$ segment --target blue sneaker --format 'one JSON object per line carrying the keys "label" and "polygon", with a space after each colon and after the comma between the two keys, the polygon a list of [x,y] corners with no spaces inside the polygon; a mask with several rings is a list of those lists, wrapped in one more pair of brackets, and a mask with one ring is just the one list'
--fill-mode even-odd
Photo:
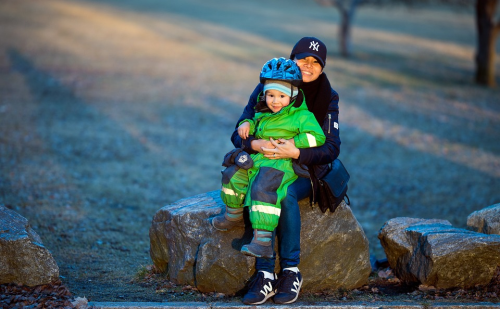
{"label": "blue sneaker", "polygon": [[[256,305],[261,304],[267,301],[271,297],[275,295],[275,291],[274,286],[277,280],[272,280],[265,277],[263,272],[259,271],[255,277],[250,284],[248,293],[243,297],[243,303],[249,305]],[[274,278],[275,276],[274,272],[273,274]]]}
{"label": "blue sneaker", "polygon": [[276,294],[274,298],[274,303],[279,304],[287,304],[295,302],[297,300],[303,280],[300,272],[296,272],[289,270],[284,270],[277,280],[276,287]]}

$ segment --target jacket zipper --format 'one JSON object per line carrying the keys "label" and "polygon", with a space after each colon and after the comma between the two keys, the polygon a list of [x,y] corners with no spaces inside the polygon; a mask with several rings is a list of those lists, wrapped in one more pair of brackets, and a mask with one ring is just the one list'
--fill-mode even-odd
{"label": "jacket zipper", "polygon": [[328,134],[330,134],[331,120],[331,114],[328,114],[329,123],[328,130]]}

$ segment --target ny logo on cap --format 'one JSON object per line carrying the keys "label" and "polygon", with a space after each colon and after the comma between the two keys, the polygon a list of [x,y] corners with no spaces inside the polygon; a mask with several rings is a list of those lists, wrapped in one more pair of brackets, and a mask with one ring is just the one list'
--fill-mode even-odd
{"label": "ny logo on cap", "polygon": [[311,48],[316,51],[320,51],[318,50],[319,46],[319,42],[312,41],[311,40],[309,49],[311,49]]}

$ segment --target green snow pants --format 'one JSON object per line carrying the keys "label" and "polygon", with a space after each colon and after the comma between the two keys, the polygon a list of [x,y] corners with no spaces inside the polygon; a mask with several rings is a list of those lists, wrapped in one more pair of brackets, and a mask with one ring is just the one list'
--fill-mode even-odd
{"label": "green snow pants", "polygon": [[251,155],[254,162],[254,166],[247,170],[241,169],[235,165],[227,167],[222,173],[222,180],[221,197],[223,202],[230,208],[240,208],[245,206],[249,207],[250,220],[252,224],[252,229],[260,229],[272,231],[277,227],[281,211],[281,202],[286,196],[288,186],[299,177],[293,172],[292,161],[289,159],[271,160],[266,158],[260,153]]}

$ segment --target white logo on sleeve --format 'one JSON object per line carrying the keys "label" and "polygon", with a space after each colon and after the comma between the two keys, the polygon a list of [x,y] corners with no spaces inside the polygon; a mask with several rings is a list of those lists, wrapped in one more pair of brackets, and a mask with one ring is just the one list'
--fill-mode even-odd
{"label": "white logo on sleeve", "polygon": [[339,128],[339,126],[337,122],[334,122],[334,128],[337,129]]}
{"label": "white logo on sleeve", "polygon": [[312,41],[311,40],[309,49],[311,49],[311,48],[316,51],[318,51],[319,46],[319,42]]}

